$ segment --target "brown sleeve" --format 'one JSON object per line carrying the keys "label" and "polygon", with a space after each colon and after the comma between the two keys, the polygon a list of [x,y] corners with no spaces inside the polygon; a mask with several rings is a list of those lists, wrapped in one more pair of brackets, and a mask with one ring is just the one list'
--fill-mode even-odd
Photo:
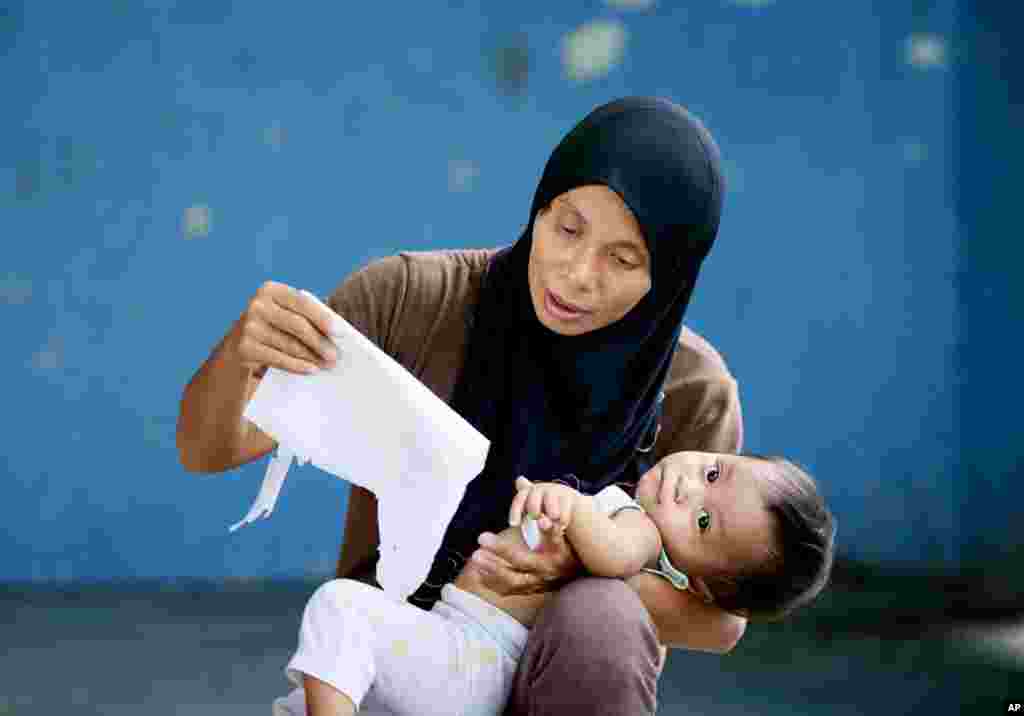
{"label": "brown sleeve", "polygon": [[332,296],[329,303],[341,315],[443,400],[449,402],[463,358],[468,337],[468,317],[474,304],[483,270],[490,252],[482,250],[407,252],[372,262],[345,280]]}
{"label": "brown sleeve", "polygon": [[662,433],[655,446],[655,462],[669,454],[686,450],[694,450],[735,454],[742,450],[743,436],[743,422],[737,384],[717,351],[701,337],[688,329],[684,329],[665,386],[665,399],[661,421]]}
{"label": "brown sleeve", "polygon": [[394,355],[398,330],[396,321],[405,303],[408,283],[408,271],[406,261],[400,255],[375,260],[351,274],[337,287],[328,300],[328,305],[385,352]]}

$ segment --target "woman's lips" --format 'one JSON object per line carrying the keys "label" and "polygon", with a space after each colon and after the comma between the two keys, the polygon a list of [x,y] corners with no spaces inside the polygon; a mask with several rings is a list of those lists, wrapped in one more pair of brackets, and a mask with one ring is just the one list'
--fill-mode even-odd
{"label": "woman's lips", "polygon": [[589,314],[589,311],[578,310],[574,310],[562,305],[557,297],[549,289],[545,293],[545,302],[547,310],[559,319],[568,321],[580,319]]}

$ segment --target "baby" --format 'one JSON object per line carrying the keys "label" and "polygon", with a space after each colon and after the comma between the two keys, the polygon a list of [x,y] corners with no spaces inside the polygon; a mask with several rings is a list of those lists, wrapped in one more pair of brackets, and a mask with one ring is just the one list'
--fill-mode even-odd
{"label": "baby", "polygon": [[[535,519],[540,531],[561,530],[589,575],[628,578],[642,571],[652,572],[722,608],[753,620],[778,619],[812,600],[827,582],[833,558],[834,522],[811,476],[785,458],[683,452],[668,456],[636,482],[634,498],[615,485],[589,497],[562,483],[533,483],[520,476],[510,511],[510,526],[500,537],[523,539],[526,516]],[[503,712],[528,632],[548,595],[501,596],[486,588],[470,560],[429,612],[389,598],[381,590],[353,580],[332,580],[316,590],[304,611],[298,649],[285,670],[291,682],[303,687],[274,702],[275,716],[345,716],[357,712],[425,715],[458,713],[499,715]]]}

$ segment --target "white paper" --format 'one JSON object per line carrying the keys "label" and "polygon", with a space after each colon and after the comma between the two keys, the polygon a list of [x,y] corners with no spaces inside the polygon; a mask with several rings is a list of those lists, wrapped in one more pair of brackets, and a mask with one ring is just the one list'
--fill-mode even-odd
{"label": "white paper", "polygon": [[245,417],[279,442],[278,455],[271,460],[261,489],[246,518],[232,526],[232,530],[272,512],[291,459],[311,462],[319,468],[372,491],[377,496],[380,545],[377,579],[386,592],[402,600],[422,583],[468,483],[482,471],[490,442],[409,372],[333,311],[331,337],[339,352],[335,367],[306,376],[268,368],[244,412]]}

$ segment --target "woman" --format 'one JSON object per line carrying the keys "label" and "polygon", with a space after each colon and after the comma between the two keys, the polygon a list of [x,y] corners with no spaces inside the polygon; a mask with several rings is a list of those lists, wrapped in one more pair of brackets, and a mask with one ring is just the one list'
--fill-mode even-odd
{"label": "woman", "polygon": [[[663,645],[723,652],[737,643],[745,622],[712,607],[648,573],[627,582],[583,577],[557,590],[579,572],[578,561],[557,533],[549,533],[535,553],[494,537],[505,525],[517,475],[536,480],[561,479],[589,495],[613,483],[631,485],[657,461],[682,450],[738,452],[743,435],[736,386],[716,351],[681,324],[700,266],[717,234],[723,191],[717,146],[702,125],[679,106],[658,98],[627,98],[596,108],[560,142],[546,165],[523,236],[507,249],[402,254],[375,262],[347,278],[330,299],[330,306],[402,363],[492,441],[484,470],[469,486],[425,583],[409,600],[428,609],[467,557],[493,591],[512,595],[555,590],[530,634],[509,707],[509,714],[654,714],[657,678],[664,661]],[[177,436],[183,464],[192,471],[218,472],[267,454],[274,442],[240,416],[266,366],[307,373],[335,359],[326,336],[327,318],[289,286],[271,283],[259,289],[248,308],[185,390]],[[338,575],[351,577],[370,571],[377,542],[375,504],[369,492],[352,488]]]}

